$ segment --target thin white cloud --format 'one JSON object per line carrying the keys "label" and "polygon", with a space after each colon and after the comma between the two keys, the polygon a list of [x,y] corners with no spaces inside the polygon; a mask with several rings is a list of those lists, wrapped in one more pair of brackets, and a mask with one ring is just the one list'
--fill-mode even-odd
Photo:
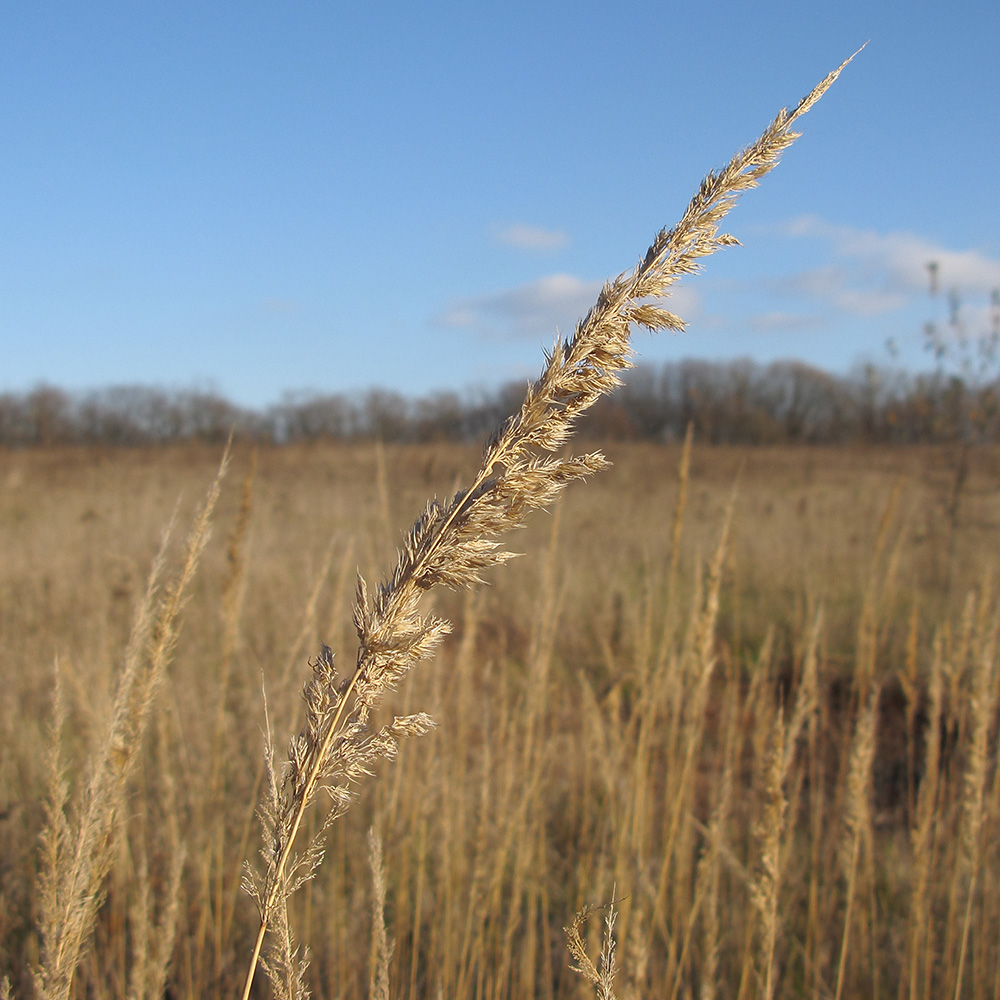
{"label": "thin white cloud", "polygon": [[500,244],[518,249],[538,251],[549,251],[559,249],[567,245],[569,241],[567,234],[561,230],[554,230],[539,226],[523,223],[515,223],[497,231],[495,238]]}
{"label": "thin white cloud", "polygon": [[[588,281],[569,274],[552,274],[526,284],[485,295],[456,301],[436,320],[439,325],[460,329],[466,329],[481,335],[505,338],[541,338],[548,340],[558,331],[566,332],[573,329],[576,323],[593,305],[602,286],[602,281]],[[698,294],[681,286],[671,297],[667,307],[689,319],[698,312]]]}
{"label": "thin white cloud", "polygon": [[845,288],[833,297],[833,303],[840,310],[853,316],[868,317],[882,315],[903,308],[909,299],[903,294],[884,288]]}
{"label": "thin white cloud", "polygon": [[909,296],[887,284],[883,275],[868,273],[861,275],[856,274],[849,268],[836,263],[776,279],[770,283],[771,288],[781,294],[816,300],[833,305],[839,311],[855,316],[869,317],[884,314],[904,307],[907,303]]}
{"label": "thin white cloud", "polygon": [[[885,292],[904,296],[927,292],[929,287],[928,264],[934,261],[938,266],[938,279],[941,289],[955,289],[961,296],[988,296],[993,289],[1000,287],[1000,261],[975,250],[951,250],[913,233],[903,232],[883,233],[830,223],[813,216],[804,216],[791,220],[781,227],[783,233],[791,237],[819,239],[830,246],[835,256],[846,263],[853,279],[859,273],[868,277],[869,287],[874,279],[882,282]],[[885,308],[897,308],[891,305],[887,298]]]}
{"label": "thin white cloud", "polygon": [[553,274],[524,285],[458,301],[451,306],[438,320],[444,326],[466,329],[485,335],[509,338],[524,338],[542,335],[548,338],[556,331],[571,328],[593,303],[601,287],[601,282],[589,282],[567,274]]}

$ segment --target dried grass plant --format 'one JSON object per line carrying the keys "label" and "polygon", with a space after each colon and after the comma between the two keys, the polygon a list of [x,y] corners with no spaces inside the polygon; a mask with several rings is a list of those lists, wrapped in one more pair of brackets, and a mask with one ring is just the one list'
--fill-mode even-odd
{"label": "dried grass plant", "polygon": [[[35,995],[46,1000],[67,1000],[105,893],[105,880],[111,868],[122,831],[125,788],[138,760],[154,698],[175,649],[184,604],[209,536],[211,520],[228,462],[228,448],[219,472],[188,535],[183,562],[175,578],[164,587],[162,583],[170,531],[166,532],[137,611],[105,734],[91,765],[83,800],[75,815],[69,811],[69,792],[60,751],[65,720],[60,663],[56,665],[54,706],[49,759],[49,785],[39,878],[41,961],[35,973]],[[178,847],[155,949],[140,941],[136,996],[146,996],[163,982],[176,924],[176,895],[183,857]],[[140,892],[148,909],[148,882],[142,878]]]}
{"label": "dried grass plant", "polygon": [[593,912],[594,907],[586,907],[576,914],[572,923],[565,930],[569,952],[576,964],[571,968],[592,984],[599,1000],[618,1000],[615,990],[615,978],[618,972],[615,931],[617,911],[613,902],[607,908],[599,958],[596,964],[590,959],[581,932],[589,915]]}
{"label": "dried grass plant", "polygon": [[[270,792],[261,811],[265,835],[262,870],[248,869],[244,885],[257,903],[260,919],[243,989],[244,1000],[249,997],[268,929],[278,931],[266,965],[279,996],[305,994],[286,915],[288,898],[311,878],[322,859],[324,836],[331,822],[348,810],[354,785],[380,759],[394,756],[400,738],[426,733],[433,724],[425,713],[414,713],[375,727],[372,713],[383,696],[419,661],[432,655],[450,629],[448,621],[420,610],[421,597],[434,587],[465,588],[481,583],[483,571],[511,558],[499,541],[532,511],[549,506],[569,483],[604,469],[608,463],[601,453],[561,456],[579,415],[620,384],[620,374],[630,366],[632,325],[655,331],[684,329],[684,320],[657,305],[678,279],[699,270],[702,258],[739,242],[718,228],[740,195],[758,184],[798,135],[792,128],[836,80],[846,61],[811,91],[792,111],[782,110],[760,138],[704,180],[677,226],[659,233],[636,268],[607,283],[568,341],[557,340],[537,381],[529,387],[522,405],[488,442],[481,467],[469,486],[443,503],[432,500],[410,530],[391,576],[372,593],[359,575],[354,619],[359,645],[355,663],[340,677],[331,650],[324,646],[313,663],[313,675],[305,689],[306,723],[290,743],[287,762],[279,769],[269,762]],[[719,566],[715,564],[708,602],[692,640],[704,695],[714,662],[709,647],[717,607]],[[297,847],[307,809],[321,793],[328,799],[327,813],[317,832],[302,849]],[[611,996],[610,967],[597,980],[602,995]],[[660,916],[667,903],[667,885],[661,884],[655,907]],[[783,752],[780,740],[775,750],[779,768]],[[684,758],[689,761],[694,744],[689,742]]]}

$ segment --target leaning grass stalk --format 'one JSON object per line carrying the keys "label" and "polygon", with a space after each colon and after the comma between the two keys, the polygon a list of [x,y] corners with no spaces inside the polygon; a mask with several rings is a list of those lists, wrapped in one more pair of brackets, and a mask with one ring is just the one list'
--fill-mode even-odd
{"label": "leaning grass stalk", "polygon": [[751,897],[760,919],[761,942],[757,972],[763,984],[763,1000],[772,1000],[775,988],[774,962],[778,925],[778,906],[781,872],[781,850],[788,802],[784,790],[787,731],[783,709],[779,708],[775,714],[771,729],[771,741],[765,766],[764,803],[762,816],[755,832],[761,844],[758,872],[751,888]]}
{"label": "leaning grass stalk", "polygon": [[526,702],[518,729],[516,752],[510,759],[522,781],[516,810],[507,820],[513,860],[508,896],[511,902],[505,927],[499,968],[501,981],[508,976],[516,955],[523,964],[525,954],[533,943],[533,927],[524,925],[525,915],[530,922],[536,882],[544,877],[542,856],[537,855],[534,833],[537,828],[544,770],[544,711],[548,704],[549,674],[560,614],[561,594],[557,571],[561,515],[558,507],[552,519],[547,556],[542,565],[542,592],[528,654],[528,681],[525,694]]}
{"label": "leaning grass stalk", "polygon": [[957,1000],[961,992],[975,897],[980,865],[982,827],[984,822],[984,795],[988,762],[987,757],[989,735],[995,713],[996,697],[996,655],[993,643],[989,642],[973,667],[971,702],[972,724],[967,764],[963,777],[963,806],[960,845],[960,861],[968,879],[967,898],[960,942],[954,994]]}
{"label": "leaning grass stalk", "polygon": [[934,856],[934,838],[941,771],[941,735],[943,712],[944,667],[941,636],[936,634],[933,641],[933,651],[930,670],[928,716],[924,754],[924,773],[920,782],[910,836],[914,867],[909,915],[909,1000],[918,1000],[921,975],[923,969],[924,996],[930,996],[932,966],[930,940],[932,925],[928,894]]}
{"label": "leaning grass stalk", "polygon": [[687,499],[694,426],[693,420],[688,422],[677,474],[677,497],[672,522],[670,558],[668,572],[665,605],[665,614],[657,657],[657,672],[662,674],[674,645],[677,609],[677,583],[680,559],[680,550]]}
{"label": "leaning grass stalk", "polygon": [[668,813],[654,912],[654,923],[666,921],[670,876],[681,824],[686,818],[696,752],[701,744],[711,680],[716,662],[713,651],[724,565],[728,549],[728,537],[735,505],[735,488],[728,504],[718,545],[710,568],[700,609],[693,626],[690,652],[685,655],[692,661],[690,681],[695,685],[690,706],[685,707],[679,733],[683,742],[682,761]]}
{"label": "leaning grass stalk", "polygon": [[391,552],[393,548],[392,539],[393,539],[394,523],[392,516],[387,464],[384,445],[380,436],[375,443],[376,486],[378,497],[379,523],[381,539],[384,552]]}
{"label": "leaning grass stalk", "polygon": [[139,755],[153,699],[176,645],[182,609],[209,536],[209,527],[229,459],[228,446],[218,473],[188,535],[183,563],[177,576],[160,597],[159,586],[169,532],[153,567],[132,631],[103,743],[95,756],[81,814],[72,829],[56,814],[66,800],[64,788],[56,788],[43,837],[44,869],[40,877],[42,916],[43,960],[35,975],[36,993],[42,1000],[66,1000],[71,993],[73,980],[104,895],[104,883],[112,863],[123,794]]}
{"label": "leaning grass stalk", "polygon": [[880,574],[882,558],[887,546],[890,532],[898,510],[903,483],[901,478],[895,484],[881,516],[874,544],[871,566],[859,625],[855,671],[856,688],[859,704],[863,703],[875,673],[879,642],[879,613],[882,600],[892,581],[898,561],[899,545],[889,558],[889,564],[884,573]]}
{"label": "leaning grass stalk", "polygon": [[481,942],[482,928],[487,919],[485,900],[488,896],[487,881],[489,874],[487,870],[488,844],[493,815],[491,809],[491,777],[494,741],[484,738],[480,763],[482,775],[479,784],[478,815],[474,840],[472,870],[466,910],[466,916],[457,974],[457,989],[446,995],[465,996],[469,993],[477,943]]}
{"label": "leaning grass stalk", "polygon": [[343,643],[343,619],[346,618],[345,609],[346,600],[345,596],[349,591],[351,578],[356,570],[354,559],[354,542],[349,537],[344,545],[332,586],[332,599],[326,617],[326,634],[331,636],[331,643],[335,648]]}
{"label": "leaning grass stalk", "polygon": [[919,648],[919,604],[914,594],[909,622],[903,667],[896,672],[905,701],[905,726],[907,753],[907,765],[906,814],[912,823],[916,806],[917,768],[917,718],[920,705]]}
{"label": "leaning grass stalk", "polygon": [[570,927],[564,928],[570,953],[577,964],[570,967],[592,984],[599,1000],[617,1000],[614,990],[614,982],[617,970],[615,925],[617,917],[614,901],[608,905],[600,955],[596,965],[590,958],[580,932],[587,918],[596,907],[588,906],[576,914]]}
{"label": "leaning grass stalk", "polygon": [[155,919],[153,893],[145,848],[139,845],[135,869],[137,896],[130,911],[131,941],[131,960],[128,972],[129,983],[128,1000],[153,1000],[164,995],[172,948],[175,942],[180,905],[181,878],[186,857],[184,849],[175,838],[171,836],[173,850],[159,919]]}
{"label": "leaning grass stalk", "polygon": [[299,660],[303,650],[316,634],[317,610],[320,597],[328,580],[332,564],[335,540],[331,540],[324,553],[319,569],[314,575],[311,588],[303,608],[299,630],[288,651],[280,677],[280,689],[286,690],[292,672]]}
{"label": "leaning grass stalk", "polygon": [[678,471],[678,493],[671,535],[671,550],[669,572],[668,598],[672,596],[678,572],[680,556],[680,547],[689,478],[694,429],[694,421],[688,421]]}
{"label": "leaning grass stalk", "polygon": [[[700,965],[699,1000],[712,1000],[715,994],[719,952],[719,886],[720,864],[724,848],[724,830],[732,803],[733,752],[732,745],[737,711],[736,692],[734,685],[726,702],[723,731],[726,735],[722,750],[723,768],[715,789],[714,804],[708,827],[703,831],[705,842],[695,866],[693,891],[679,959],[668,1000],[675,1000],[685,983],[683,973],[693,944],[696,925],[700,918],[703,931],[703,946]],[[648,935],[641,943],[647,955],[650,949]]]}
{"label": "leaning grass stalk", "polygon": [[389,967],[394,945],[388,939],[385,922],[386,888],[386,877],[381,839],[372,826],[368,834],[368,857],[372,880],[372,928],[370,1000],[389,1000]]}
{"label": "leaning grass stalk", "polygon": [[424,900],[427,893],[428,867],[428,829],[429,821],[427,804],[423,802],[418,820],[415,842],[416,868],[416,883],[413,889],[413,902],[411,908],[411,926],[409,1000],[417,1000],[417,981],[420,964],[419,960],[423,925]]}
{"label": "leaning grass stalk", "polygon": [[847,804],[846,835],[842,857],[842,863],[846,880],[846,898],[842,937],[834,999],[840,1000],[844,987],[854,904],[857,893],[858,870],[863,841],[870,835],[871,823],[869,796],[875,745],[875,720],[880,690],[876,685],[872,690],[858,720],[851,751],[847,782]]}
{"label": "leaning grass stalk", "polygon": [[650,302],[666,296],[677,280],[700,269],[701,259],[738,241],[718,228],[741,194],[755,187],[797,137],[792,125],[817,102],[838,76],[846,62],[811,91],[792,111],[782,110],[757,141],[705,178],[677,226],[659,233],[636,268],[603,285],[597,301],[568,341],[557,340],[537,381],[529,387],[523,404],[488,443],[481,467],[469,487],[443,504],[432,500],[410,531],[394,571],[371,599],[360,578],[355,620],[360,645],[353,673],[344,681],[337,681],[331,656],[325,652],[316,662],[307,693],[307,725],[291,743],[278,809],[266,819],[265,873],[248,877],[247,887],[258,903],[260,922],[243,989],[244,1000],[249,996],[269,920],[302,869],[303,859],[293,860],[293,851],[305,812],[321,785],[331,787],[335,812],[347,808],[350,784],[380,758],[394,755],[397,737],[427,731],[429,719],[413,716],[374,732],[369,725],[374,704],[417,662],[431,655],[449,629],[448,622],[419,612],[421,594],[437,585],[458,589],[480,583],[482,571],[509,559],[498,540],[534,510],[551,505],[568,483],[606,468],[607,460],[599,453],[573,457],[555,457],[572,435],[578,417],[621,383],[620,373],[630,366],[632,324],[654,331],[684,329],[682,319]]}
{"label": "leaning grass stalk", "polygon": [[[159,718],[157,751],[160,759],[157,771],[163,783],[164,849],[170,860],[166,882],[158,901],[154,899],[154,884],[159,880],[150,877],[146,841],[149,831],[144,829],[136,839],[139,898],[132,914],[133,939],[145,939],[142,949],[134,947],[128,974],[130,985],[129,1000],[153,1000],[164,995],[180,917],[182,878],[186,862],[186,848],[181,835],[176,785],[169,763],[169,743],[166,720],[161,714]],[[154,902],[159,912],[154,914]]]}
{"label": "leaning grass stalk", "polygon": [[[802,672],[790,718],[786,724],[783,706],[775,712],[770,728],[770,740],[765,760],[764,801],[762,814],[754,832],[760,848],[757,872],[750,889],[751,900],[758,914],[761,940],[758,962],[758,976],[763,985],[762,997],[771,1000],[776,990],[775,956],[780,918],[779,901],[784,861],[789,851],[797,814],[798,792],[789,797],[786,787],[794,762],[799,737],[817,708],[817,651],[822,623],[822,610],[818,610],[808,637]],[[791,812],[791,827],[786,831],[786,816]]]}
{"label": "leaning grass stalk", "polygon": [[220,807],[224,756],[223,750],[229,731],[227,706],[230,696],[230,678],[232,665],[239,650],[241,613],[246,590],[247,538],[253,505],[253,490],[259,456],[255,448],[251,455],[250,466],[242,482],[240,505],[226,544],[227,571],[222,586],[221,597],[222,639],[216,709],[210,755],[211,765],[208,802],[214,813],[215,834],[208,837],[201,866],[205,895],[210,898],[214,893],[214,907],[204,907],[193,939],[194,964],[203,974],[208,933],[211,929],[215,973],[222,967],[225,903],[233,894],[227,892],[226,832],[223,818],[224,812]]}
{"label": "leaning grass stalk", "polygon": [[797,695],[790,726],[792,736],[786,749],[786,770],[791,767],[797,741],[801,740],[804,759],[789,805],[789,812],[793,819],[799,816],[803,781],[808,785],[808,848],[810,860],[809,886],[806,895],[806,927],[802,949],[804,977],[806,981],[819,975],[819,964],[816,960],[817,941],[826,939],[819,926],[820,880],[822,871],[821,846],[823,839],[823,792],[817,743],[821,724],[822,700],[819,696],[820,686],[820,651],[824,622],[823,606],[817,608],[807,640]]}

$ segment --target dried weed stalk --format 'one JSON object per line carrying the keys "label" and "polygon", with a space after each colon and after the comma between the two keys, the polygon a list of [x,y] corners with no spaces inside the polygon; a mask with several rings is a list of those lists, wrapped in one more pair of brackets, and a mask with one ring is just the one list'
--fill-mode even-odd
{"label": "dried weed stalk", "polygon": [[[136,615],[105,734],[90,763],[89,777],[77,815],[70,815],[70,791],[60,750],[65,714],[57,663],[55,698],[49,757],[49,786],[41,844],[41,870],[39,875],[41,960],[34,977],[36,995],[43,1000],[67,1000],[105,894],[105,882],[121,832],[126,785],[136,765],[156,691],[173,656],[181,623],[181,614],[208,538],[211,520],[229,459],[228,446],[218,473],[188,535],[183,562],[177,575],[164,589],[161,580],[167,554],[168,530],[148,580],[146,590]],[[165,968],[167,956],[156,958]]]}
{"label": "dried weed stalk", "polygon": [[596,965],[588,956],[581,932],[587,918],[598,907],[588,906],[576,913],[570,927],[564,929],[567,936],[567,947],[576,964],[571,968],[593,984],[599,1000],[618,1000],[614,990],[614,981],[618,970],[616,956],[616,944],[614,932],[617,916],[615,905],[611,903],[605,918],[601,952]]}
{"label": "dried weed stalk", "polygon": [[382,842],[375,829],[371,828],[368,835],[368,857],[373,883],[372,914],[371,980],[369,994],[370,1000],[389,1000],[389,967],[395,943],[389,940],[385,924],[386,878]]}
{"label": "dried weed stalk", "polygon": [[275,777],[276,787],[265,813],[264,871],[249,871],[244,884],[258,904],[260,923],[242,994],[247,1000],[268,926],[302,880],[309,877],[318,858],[316,843],[296,855],[295,844],[306,810],[321,788],[329,795],[331,820],[349,807],[351,785],[379,759],[394,756],[399,737],[425,733],[433,724],[425,714],[412,715],[376,730],[370,725],[373,706],[417,661],[431,656],[449,630],[449,622],[420,612],[420,596],[437,585],[461,589],[481,582],[483,571],[512,557],[497,541],[533,511],[553,503],[568,483],[604,469],[608,464],[602,453],[565,457],[556,455],[572,435],[576,419],[601,397],[620,385],[620,373],[631,366],[630,332],[634,323],[651,331],[684,329],[682,319],[650,301],[665,297],[679,277],[697,272],[702,258],[739,242],[718,227],[741,194],[757,185],[799,135],[791,127],[830,87],[849,59],[811,91],[793,110],[783,109],[758,140],[704,180],[676,227],[662,230],[636,267],[604,285],[596,302],[568,341],[557,340],[537,381],[530,385],[523,403],[487,444],[482,465],[470,486],[443,503],[432,500],[410,530],[391,577],[372,594],[359,577],[354,621],[360,644],[353,671],[339,679],[330,650],[325,646],[313,665],[313,676],[306,689],[306,725],[291,741],[287,764]]}

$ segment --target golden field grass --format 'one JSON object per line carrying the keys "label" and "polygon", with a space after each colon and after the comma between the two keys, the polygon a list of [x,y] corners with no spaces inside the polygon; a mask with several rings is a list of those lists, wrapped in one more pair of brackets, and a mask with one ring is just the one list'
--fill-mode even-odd
{"label": "golden field grass", "polygon": [[[405,678],[379,716],[427,711],[439,725],[356,785],[354,806],[330,828],[324,863],[289,903],[290,925],[311,959],[304,976],[316,997],[364,997],[383,958],[374,952],[367,833],[373,827],[384,844],[390,997],[585,997],[591,987],[571,970],[563,929],[585,905],[615,903],[620,997],[1000,996],[1000,786],[996,766],[996,605],[991,584],[1000,514],[1000,451],[977,450],[959,505],[954,559],[950,559],[952,464],[946,449],[707,449],[695,444],[686,478],[679,476],[681,445],[612,445],[613,469],[569,490],[554,514],[535,513],[511,543],[527,556],[490,571],[487,590],[425,596],[456,628],[437,654]],[[262,845],[255,809],[263,793],[264,689],[279,753],[302,724],[301,690],[323,642],[348,666],[357,650],[350,619],[356,569],[377,580],[426,497],[448,495],[478,467],[478,449],[450,445],[399,447],[319,445],[254,452],[237,444],[169,666],[123,803],[104,900],[73,987],[75,996],[236,996],[260,921],[239,877]],[[56,671],[61,679],[70,817],[105,727],[135,614],[166,523],[179,523],[167,562],[177,565],[184,533],[220,462],[215,449],[26,451],[0,454],[0,728],[0,968],[17,996],[29,996],[40,957],[38,888]],[[590,955],[599,954],[603,910],[584,925]],[[155,950],[166,943],[165,992]]]}
{"label": "golden field grass", "polygon": [[[636,267],[607,282],[569,340],[557,339],[519,408],[495,431],[478,464],[467,449],[294,448],[224,457],[193,451],[5,453],[2,480],[3,733],[0,998],[249,996],[551,998],[596,990],[598,997],[977,997],[1000,995],[997,725],[997,610],[990,579],[995,454],[918,452],[716,451],[619,447],[615,472],[542,518],[568,484],[608,468],[601,453],[564,454],[578,417],[621,383],[633,328],[680,329],[684,321],[654,303],[705,257],[738,241],[718,228],[735,201],[771,170],[797,135],[792,128],[838,77],[845,62],[721,169],[707,174],[675,228],[660,230]],[[533,556],[508,567],[500,539],[527,520],[521,539]],[[345,626],[353,569],[360,568],[353,610],[356,656]],[[411,524],[385,576],[398,523]]]}

